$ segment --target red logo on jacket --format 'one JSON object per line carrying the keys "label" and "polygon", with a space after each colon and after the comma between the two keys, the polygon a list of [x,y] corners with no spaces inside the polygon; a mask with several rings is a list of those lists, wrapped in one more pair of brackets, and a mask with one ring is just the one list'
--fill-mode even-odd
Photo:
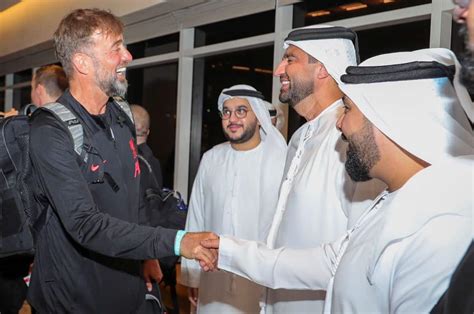
{"label": "red logo on jacket", "polygon": [[135,162],[134,178],[136,178],[141,172],[139,164],[137,149],[137,148],[133,139],[132,137],[129,142],[129,146],[131,150],[133,158]]}

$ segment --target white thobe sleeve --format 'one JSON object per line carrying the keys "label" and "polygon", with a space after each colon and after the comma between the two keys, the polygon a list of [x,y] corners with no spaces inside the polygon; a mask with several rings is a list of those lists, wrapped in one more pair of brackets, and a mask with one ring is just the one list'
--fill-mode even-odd
{"label": "white thobe sleeve", "polygon": [[267,287],[275,289],[281,288],[299,290],[326,290],[329,281],[336,268],[336,256],[343,238],[331,244],[325,244],[315,248],[307,249],[291,249],[287,248],[271,249],[261,242],[242,240],[226,236],[221,236],[220,240],[218,268],[231,272]]}
{"label": "white thobe sleeve", "polygon": [[382,268],[378,271],[392,274],[392,284],[390,288],[390,313],[427,313],[432,309],[448,286],[450,278],[470,242],[471,220],[464,217],[452,215],[433,219],[418,232],[406,241],[397,255],[397,261],[392,271]]}
{"label": "white thobe sleeve", "polygon": [[[186,225],[185,230],[191,232],[197,232],[205,230],[204,213],[205,206],[204,200],[205,168],[204,157],[201,163],[193,185],[190,201],[188,209]],[[180,283],[188,287],[198,288],[200,280],[201,270],[199,263],[194,260],[187,259],[183,257],[181,261],[181,270]]]}

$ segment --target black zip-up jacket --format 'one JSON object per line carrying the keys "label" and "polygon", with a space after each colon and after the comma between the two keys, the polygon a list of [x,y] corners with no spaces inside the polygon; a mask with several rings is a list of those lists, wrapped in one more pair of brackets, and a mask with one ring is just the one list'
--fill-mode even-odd
{"label": "black zip-up jacket", "polygon": [[39,313],[134,313],[144,300],[145,286],[141,276],[141,260],[174,255],[173,248],[176,230],[163,229],[137,225],[140,172],[134,136],[129,125],[123,121],[129,118],[110,100],[103,115],[97,116],[90,115],[72,96],[68,90],[58,101],[72,110],[81,121],[84,131],[85,148],[89,152],[86,164],[74,150],[72,138],[66,127],[50,113],[43,110],[33,116],[30,137],[31,158],[40,182],[38,197],[46,206],[48,218],[39,236],[28,300]]}

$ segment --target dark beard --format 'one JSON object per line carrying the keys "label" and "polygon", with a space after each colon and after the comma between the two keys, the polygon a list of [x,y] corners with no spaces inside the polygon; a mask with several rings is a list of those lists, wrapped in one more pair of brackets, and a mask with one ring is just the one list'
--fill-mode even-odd
{"label": "dark beard", "polygon": [[[349,144],[346,155],[347,155],[347,159],[345,163],[345,169],[353,181],[358,182],[364,182],[372,179],[369,173],[372,168],[380,159],[380,154],[374,138],[372,125],[367,119],[364,126],[359,133],[352,136],[348,139]],[[355,142],[356,139],[358,143]]]}
{"label": "dark beard", "polygon": [[348,174],[353,181],[358,182],[364,182],[372,179],[369,174],[370,170],[366,163],[363,162],[359,157],[359,155],[350,143],[347,152],[347,159],[345,163],[345,168]]}
{"label": "dark beard", "polygon": [[292,107],[294,107],[304,99],[313,93],[313,82],[303,82],[291,81],[289,90],[285,93],[280,93],[279,98],[280,102],[289,104]]}
{"label": "dark beard", "polygon": [[466,25],[464,25],[460,28],[459,33],[464,39],[465,43],[466,51],[460,55],[460,62],[462,66],[461,71],[461,83],[465,86],[469,93],[474,93],[474,52],[470,49],[468,33],[467,30]]}
{"label": "dark beard", "polygon": [[239,144],[244,143],[250,140],[255,132],[257,125],[257,123],[253,124],[255,125],[248,125],[250,126],[246,129],[244,131],[240,137],[234,139],[229,136],[227,132],[224,132],[224,134],[226,138],[230,143],[235,144]]}

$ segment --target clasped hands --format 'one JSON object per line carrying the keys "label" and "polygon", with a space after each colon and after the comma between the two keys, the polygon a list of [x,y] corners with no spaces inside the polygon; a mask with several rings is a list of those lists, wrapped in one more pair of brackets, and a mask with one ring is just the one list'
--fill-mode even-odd
{"label": "clasped hands", "polygon": [[183,257],[190,259],[194,259],[198,261],[202,269],[207,272],[217,270],[218,255],[219,241],[219,236],[214,233],[210,232],[187,232],[181,242],[180,252]]}

